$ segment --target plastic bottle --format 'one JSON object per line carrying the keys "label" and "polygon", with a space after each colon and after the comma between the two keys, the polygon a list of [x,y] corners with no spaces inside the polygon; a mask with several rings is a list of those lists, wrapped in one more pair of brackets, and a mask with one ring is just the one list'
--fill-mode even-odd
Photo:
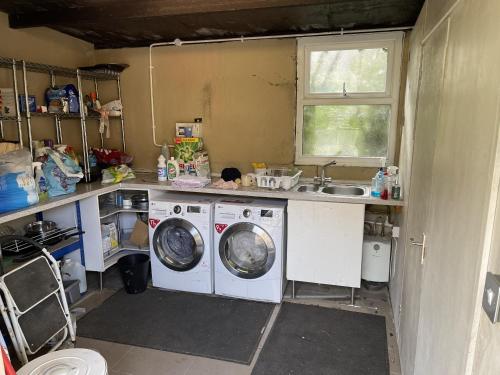
{"label": "plastic bottle", "polygon": [[391,183],[390,182],[390,177],[386,171],[383,176],[383,180],[382,184],[381,195],[380,194],[381,199],[386,200],[389,198],[389,191]]}
{"label": "plastic bottle", "polygon": [[380,168],[379,170],[372,181],[372,190],[371,192],[372,196],[376,197],[380,197],[384,189],[384,173],[383,168]]}
{"label": "plastic bottle", "polygon": [[173,158],[175,157],[171,157],[169,161],[167,163],[167,175],[169,180],[173,180],[175,177],[179,176],[180,170],[178,162]]}
{"label": "plastic bottle", "polygon": [[161,154],[164,156],[165,160],[170,160],[170,154],[169,149],[167,143],[163,143],[162,147],[161,148]]}
{"label": "plastic bottle", "polygon": [[71,259],[66,259],[63,263],[61,270],[63,280],[79,280],[79,285],[80,293],[86,292],[87,286],[85,268],[82,264]]}
{"label": "plastic bottle", "polygon": [[401,188],[399,184],[399,174],[395,173],[397,174],[394,177],[394,183],[392,187],[392,193],[391,195],[392,199],[396,200],[400,200],[401,196]]}
{"label": "plastic bottle", "polygon": [[166,161],[165,157],[161,154],[158,158],[157,173],[158,177],[158,181],[162,182],[167,180],[167,168]]}
{"label": "plastic bottle", "polygon": [[40,202],[45,200],[48,199],[48,188],[46,178],[43,172],[42,167],[42,163],[40,162],[34,162],[33,165],[35,168],[35,177],[36,187]]}

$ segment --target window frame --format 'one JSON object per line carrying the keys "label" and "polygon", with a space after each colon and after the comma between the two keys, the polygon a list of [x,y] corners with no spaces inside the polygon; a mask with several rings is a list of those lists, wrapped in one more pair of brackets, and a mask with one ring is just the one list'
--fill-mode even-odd
{"label": "window frame", "polygon": [[[382,32],[378,33],[297,38],[297,82],[295,156],[295,165],[321,165],[333,160],[340,166],[378,167],[394,163],[401,74],[403,32]],[[303,110],[305,105],[365,105],[385,104],[391,106],[391,115],[388,132],[388,149],[387,158],[380,157],[315,156],[310,156],[302,154],[303,138]],[[360,48],[388,48],[386,91],[382,93],[354,93],[345,95],[337,93],[311,93],[309,77],[310,71],[310,52],[319,51],[357,49]]]}

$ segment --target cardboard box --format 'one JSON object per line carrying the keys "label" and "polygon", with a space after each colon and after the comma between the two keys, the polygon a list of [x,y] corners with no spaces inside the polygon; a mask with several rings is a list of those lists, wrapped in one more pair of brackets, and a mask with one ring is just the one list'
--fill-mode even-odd
{"label": "cardboard box", "polygon": [[0,88],[0,114],[4,116],[16,116],[16,99],[14,94],[14,90],[11,88]]}
{"label": "cardboard box", "polygon": [[137,220],[135,224],[134,228],[130,236],[129,240],[132,244],[141,248],[147,248],[149,244],[148,226],[142,221],[141,220]]}

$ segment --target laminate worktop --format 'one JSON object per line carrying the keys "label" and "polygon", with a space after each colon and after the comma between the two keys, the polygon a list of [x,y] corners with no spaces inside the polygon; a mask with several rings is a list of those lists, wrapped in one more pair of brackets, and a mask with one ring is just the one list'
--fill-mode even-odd
{"label": "laminate worktop", "polygon": [[[23,209],[11,211],[0,215],[0,224],[44,211],[63,205],[81,200],[89,197],[93,195],[98,195],[107,193],[121,189],[133,189],[158,190],[207,194],[278,199],[308,201],[316,201],[393,206],[404,206],[404,201],[400,200],[384,200],[368,196],[346,196],[321,193],[303,192],[296,191],[292,188],[291,190],[272,190],[268,188],[250,187],[240,187],[235,190],[228,190],[215,187],[211,185],[201,188],[183,188],[175,187],[169,182],[158,182],[154,174],[138,174],[136,178],[124,181],[117,184],[103,184],[99,181],[91,183],[82,183],[78,184],[75,192],[70,194],[48,199],[48,200]],[[352,184],[367,186],[367,183],[349,182]],[[342,184],[347,182],[338,181],[337,183]]]}

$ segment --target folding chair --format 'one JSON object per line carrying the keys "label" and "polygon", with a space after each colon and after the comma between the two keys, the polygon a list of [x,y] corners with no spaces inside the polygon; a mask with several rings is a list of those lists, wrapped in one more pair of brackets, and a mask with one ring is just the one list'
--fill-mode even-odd
{"label": "folding chair", "polygon": [[5,274],[0,277],[0,289],[3,295],[0,299],[0,310],[14,347],[17,356],[24,366],[28,361],[28,355],[32,355],[38,352],[52,340],[56,340],[55,344],[51,346],[49,351],[56,351],[66,339],[69,331],[71,341],[75,342],[75,334],[70,315],[58,263],[43,246],[28,238],[16,235],[0,236],[0,245],[15,241],[23,241],[42,251],[39,256],[21,265],[17,268]]}

